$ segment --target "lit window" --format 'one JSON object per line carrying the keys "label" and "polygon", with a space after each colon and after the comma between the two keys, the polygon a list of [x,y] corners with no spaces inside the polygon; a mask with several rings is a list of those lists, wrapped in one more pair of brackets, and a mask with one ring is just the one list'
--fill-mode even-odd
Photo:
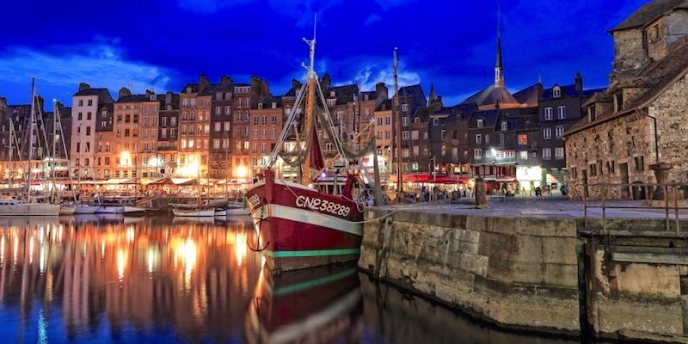
{"label": "lit window", "polygon": [[549,120],[548,121],[553,119],[553,108],[549,107],[545,108],[545,120]]}
{"label": "lit window", "polygon": [[559,86],[555,86],[553,89],[553,97],[556,98],[560,98],[561,96],[561,90]]}
{"label": "lit window", "polygon": [[476,134],[475,137],[475,143],[477,144],[481,144],[482,142],[482,135],[480,134]]}
{"label": "lit window", "polygon": [[565,119],[566,117],[566,107],[564,106],[559,106],[558,109],[558,119]]}

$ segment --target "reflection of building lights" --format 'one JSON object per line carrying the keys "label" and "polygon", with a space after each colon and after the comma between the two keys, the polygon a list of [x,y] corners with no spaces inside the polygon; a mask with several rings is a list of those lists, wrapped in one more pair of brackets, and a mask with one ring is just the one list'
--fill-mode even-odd
{"label": "reflection of building lights", "polygon": [[244,233],[237,233],[234,245],[235,254],[237,261],[238,266],[242,266],[243,260],[245,259],[247,251],[247,235]]}
{"label": "reflection of building lights", "polygon": [[33,260],[34,242],[33,237],[30,237],[29,242],[29,264],[32,264]]}
{"label": "reflection of building lights", "polygon": [[148,247],[147,254],[146,258],[148,271],[149,273],[153,273],[157,268],[159,264],[160,258],[160,256],[156,249],[152,247]]}
{"label": "reflection of building lights", "polygon": [[190,286],[191,275],[196,262],[197,253],[197,249],[196,244],[192,239],[187,239],[181,243],[177,243],[175,246],[175,261],[181,260],[184,265],[184,288],[189,290]]}
{"label": "reflection of building lights", "polygon": [[126,238],[128,242],[133,242],[135,237],[135,233],[133,225],[126,229]]}
{"label": "reflection of building lights", "polygon": [[118,250],[117,253],[117,260],[118,278],[120,282],[123,280],[124,276],[124,271],[126,263],[127,258],[126,256],[126,252],[123,250]]}
{"label": "reflection of building lights", "polygon": [[2,264],[4,263],[5,253],[5,242],[6,244],[5,236],[2,236],[0,239],[0,264]]}

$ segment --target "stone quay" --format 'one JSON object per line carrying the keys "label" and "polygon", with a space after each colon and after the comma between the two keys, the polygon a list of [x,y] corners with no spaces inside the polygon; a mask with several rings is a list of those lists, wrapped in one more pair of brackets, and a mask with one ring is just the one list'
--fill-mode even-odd
{"label": "stone quay", "polygon": [[584,211],[582,202],[549,200],[504,200],[476,210],[468,204],[421,205],[371,208],[367,211],[359,267],[375,279],[389,282],[504,328],[586,338],[601,338],[663,342],[688,342],[688,265],[688,214],[661,211],[654,209],[643,209],[640,203],[619,201],[605,206],[639,206],[633,209],[591,207]]}

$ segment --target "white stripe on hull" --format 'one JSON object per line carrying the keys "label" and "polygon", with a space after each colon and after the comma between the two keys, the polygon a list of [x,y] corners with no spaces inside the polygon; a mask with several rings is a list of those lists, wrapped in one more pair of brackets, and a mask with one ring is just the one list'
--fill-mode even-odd
{"label": "white stripe on hull", "polygon": [[185,217],[214,217],[215,215],[215,210],[213,209],[188,210],[180,209],[173,209],[173,212],[174,216]]}
{"label": "white stripe on hull", "polygon": [[[350,221],[327,215],[310,210],[274,204],[263,205],[263,218],[279,218],[308,224],[317,225],[326,228],[356,235],[362,236],[362,224],[349,222]],[[255,223],[260,219],[261,211],[260,207],[253,210],[252,217]]]}
{"label": "white stripe on hull", "polygon": [[60,205],[55,204],[43,203],[21,203],[19,204],[14,204],[0,205],[0,216],[59,216],[60,210]]}
{"label": "white stripe on hull", "polygon": [[99,207],[98,206],[94,206],[83,204],[75,206],[75,214],[93,214],[97,211]]}

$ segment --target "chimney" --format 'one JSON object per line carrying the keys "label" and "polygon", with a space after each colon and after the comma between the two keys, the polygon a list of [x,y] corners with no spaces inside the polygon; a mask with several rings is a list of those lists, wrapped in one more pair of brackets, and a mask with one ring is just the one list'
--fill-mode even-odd
{"label": "chimney", "polygon": [[579,71],[576,73],[575,82],[575,86],[576,90],[580,95],[583,91],[583,83],[582,76]]}
{"label": "chimney", "polygon": [[148,96],[154,95],[156,93],[151,89],[146,89],[145,94]]}
{"label": "chimney", "polygon": [[131,96],[131,92],[128,88],[124,87],[121,87],[118,94],[119,99],[121,99],[124,97]]}
{"label": "chimney", "polygon": [[90,89],[90,85],[86,83],[82,82],[79,85],[79,91],[84,91],[82,90]]}
{"label": "chimney", "polygon": [[331,76],[327,73],[325,73],[322,78],[321,84],[323,92],[327,92],[331,86]]}
{"label": "chimney", "polygon": [[302,86],[301,82],[296,79],[292,79],[291,85],[292,89],[294,89],[297,93],[301,86]]}
{"label": "chimney", "polygon": [[232,82],[231,78],[225,75],[224,74],[221,78],[221,86],[222,88],[226,88],[230,86],[232,83]]}
{"label": "chimney", "polygon": [[203,91],[209,84],[209,82],[206,75],[205,74],[201,74],[199,77],[199,93]]}

